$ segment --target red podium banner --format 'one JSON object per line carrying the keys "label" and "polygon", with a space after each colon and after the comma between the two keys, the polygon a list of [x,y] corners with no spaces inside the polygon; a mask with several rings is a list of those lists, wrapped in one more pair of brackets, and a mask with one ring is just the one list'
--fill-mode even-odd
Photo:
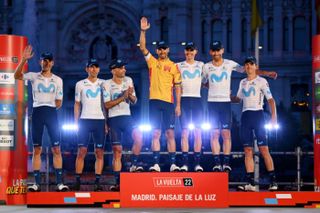
{"label": "red podium banner", "polygon": [[[27,148],[25,131],[26,107],[25,100],[24,81],[15,81],[14,76],[14,71],[18,64],[24,49],[27,44],[27,37],[8,35],[0,35],[0,117],[0,154],[1,158],[0,163],[0,202],[7,204],[26,204],[26,191],[27,169]],[[25,66],[23,71],[27,71],[27,66]]]}
{"label": "red podium banner", "polygon": [[178,207],[182,208],[193,207],[214,208],[228,207],[228,173],[133,173],[121,173],[120,197],[121,203],[121,207],[154,207],[162,208],[167,207]]}
{"label": "red podium banner", "polygon": [[320,35],[317,35],[313,37],[312,44],[312,72],[313,100],[313,120],[314,146],[314,175],[315,191],[320,191]]}

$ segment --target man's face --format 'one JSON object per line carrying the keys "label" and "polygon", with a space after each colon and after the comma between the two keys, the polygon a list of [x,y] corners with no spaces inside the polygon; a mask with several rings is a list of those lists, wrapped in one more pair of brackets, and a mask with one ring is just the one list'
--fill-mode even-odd
{"label": "man's face", "polygon": [[218,60],[222,59],[222,56],[224,52],[224,49],[223,48],[219,50],[210,50],[210,55],[211,55],[213,60],[216,61],[220,61]]}
{"label": "man's face", "polygon": [[118,78],[124,78],[125,76],[126,71],[125,66],[123,66],[119,68],[114,68],[112,71],[113,75]]}
{"label": "man's face", "polygon": [[244,68],[247,74],[248,75],[256,73],[257,67],[258,66],[254,63],[252,62],[248,62],[244,64]]}
{"label": "man's face", "polygon": [[164,59],[168,58],[169,48],[159,48],[157,49],[156,50],[157,55],[158,53],[158,58],[160,59]]}
{"label": "man's face", "polygon": [[44,59],[40,61],[40,65],[42,69],[42,71],[51,71],[52,68],[54,64],[54,61],[52,60]]}
{"label": "man's face", "polygon": [[100,70],[99,66],[95,65],[90,65],[92,66],[86,67],[86,72],[87,72],[89,77],[96,78],[98,75],[100,71]]}
{"label": "man's face", "polygon": [[197,50],[195,49],[187,49],[184,51],[186,59],[189,60],[194,60],[195,57],[197,53]]}

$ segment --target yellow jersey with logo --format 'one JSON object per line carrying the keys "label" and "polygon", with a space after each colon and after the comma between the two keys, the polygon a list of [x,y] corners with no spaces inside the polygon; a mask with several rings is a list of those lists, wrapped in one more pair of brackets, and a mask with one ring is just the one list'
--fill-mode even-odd
{"label": "yellow jersey with logo", "polygon": [[176,64],[169,59],[161,60],[157,59],[149,53],[145,57],[149,69],[150,89],[149,87],[150,94],[149,98],[154,99],[161,100],[166,102],[173,103],[174,101],[173,90],[173,86],[181,86],[181,75],[178,69]]}

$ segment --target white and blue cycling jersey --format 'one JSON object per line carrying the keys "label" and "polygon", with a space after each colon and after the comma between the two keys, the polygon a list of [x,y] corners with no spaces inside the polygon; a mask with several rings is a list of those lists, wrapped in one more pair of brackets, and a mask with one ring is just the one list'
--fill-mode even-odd
{"label": "white and blue cycling jersey", "polygon": [[[129,87],[133,87],[133,82],[131,78],[126,76],[121,83],[122,84],[118,84],[111,79],[105,81],[103,85],[103,97],[104,103],[108,102],[109,101],[115,100],[123,95],[123,94]],[[108,116],[109,118],[118,116],[127,115],[131,115],[130,108],[130,102],[128,101],[124,101],[113,107],[108,110]],[[134,90],[133,95],[136,96]]]}
{"label": "white and blue cycling jersey", "polygon": [[208,101],[211,102],[230,102],[231,86],[231,77],[232,71],[236,71],[242,73],[244,72],[243,66],[242,66],[232,60],[224,59],[222,65],[218,66],[213,65],[212,61],[209,62],[204,65],[203,72],[203,82],[205,83],[209,82]]}
{"label": "white and blue cycling jersey", "polygon": [[190,64],[185,61],[182,62],[178,63],[177,64],[178,68],[181,74],[182,80],[182,92],[181,96],[184,97],[201,97],[200,92],[201,88],[202,76],[202,71],[204,63],[199,61],[196,61],[192,64]]}
{"label": "white and blue cycling jersey", "polygon": [[243,112],[248,110],[253,111],[263,110],[263,101],[265,96],[267,100],[272,99],[272,96],[267,80],[259,76],[256,77],[256,78],[249,81],[247,78],[241,80],[237,94],[237,97],[241,99],[243,102]]}
{"label": "white and blue cycling jersey", "polygon": [[32,87],[33,103],[33,107],[47,106],[52,107],[56,107],[55,99],[56,100],[62,100],[63,98],[63,83],[61,78],[56,75],[52,74],[51,77],[44,77],[40,72],[38,73],[32,72],[28,72],[23,75],[23,80],[27,80],[31,82]]}
{"label": "white and blue cycling jersey", "polygon": [[83,119],[104,119],[102,97],[102,85],[104,81],[105,80],[99,79],[98,78],[95,82],[91,82],[91,81],[87,79],[80,80],[82,81],[77,82],[75,90],[75,101],[80,102],[81,102],[81,113],[80,118]]}

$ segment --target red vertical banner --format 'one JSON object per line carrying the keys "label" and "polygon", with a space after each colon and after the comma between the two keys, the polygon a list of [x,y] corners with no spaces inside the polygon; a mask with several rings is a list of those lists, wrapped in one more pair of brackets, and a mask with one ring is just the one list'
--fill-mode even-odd
{"label": "red vertical banner", "polygon": [[320,191],[320,35],[317,35],[313,37],[312,42],[312,74],[313,96],[313,120],[314,146],[314,175],[315,191]]}
{"label": "red vertical banner", "polygon": [[[0,35],[0,117],[0,154],[1,158],[0,163],[0,202],[8,205],[19,204],[26,204],[26,197],[27,163],[27,147],[25,129],[26,110],[27,104],[24,97],[25,88],[23,81],[15,81],[14,76],[14,71],[21,59],[23,51],[27,44],[27,37],[8,35]],[[23,71],[27,71],[27,66],[25,66]]]}

